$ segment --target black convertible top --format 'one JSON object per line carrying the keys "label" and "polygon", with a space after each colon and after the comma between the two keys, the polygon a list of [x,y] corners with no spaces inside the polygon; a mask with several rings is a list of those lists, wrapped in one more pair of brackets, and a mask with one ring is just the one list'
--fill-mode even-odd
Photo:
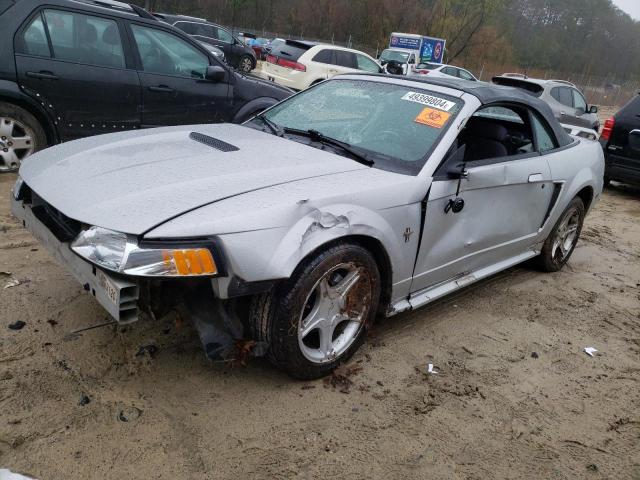
{"label": "black convertible top", "polygon": [[523,104],[537,111],[547,122],[552,129],[561,147],[571,144],[573,141],[557,120],[548,104],[518,88],[497,85],[484,82],[469,81],[460,79],[424,76],[424,78],[417,76],[408,77],[400,76],[393,76],[382,74],[367,74],[355,73],[350,75],[400,79],[430,85],[434,85],[454,89],[475,96],[484,105],[488,105],[500,103],[518,103]]}

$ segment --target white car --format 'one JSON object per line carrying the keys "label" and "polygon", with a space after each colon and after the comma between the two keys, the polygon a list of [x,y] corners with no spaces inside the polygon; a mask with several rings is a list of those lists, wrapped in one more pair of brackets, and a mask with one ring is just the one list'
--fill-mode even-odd
{"label": "white car", "polygon": [[371,56],[359,51],[337,46],[297,40],[286,40],[285,42],[274,47],[267,55],[261,76],[266,79],[298,91],[339,74],[359,72],[376,73],[383,73],[382,67]]}
{"label": "white car", "polygon": [[476,77],[467,70],[447,64],[423,63],[419,63],[412,68],[409,75],[428,75],[431,77],[452,77],[472,81],[479,81]]}

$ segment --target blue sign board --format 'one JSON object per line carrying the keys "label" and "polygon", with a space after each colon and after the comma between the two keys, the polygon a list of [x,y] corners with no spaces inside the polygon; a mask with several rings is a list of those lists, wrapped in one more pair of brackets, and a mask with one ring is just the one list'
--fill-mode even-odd
{"label": "blue sign board", "polygon": [[442,39],[435,38],[429,37],[422,37],[422,46],[420,50],[420,59],[422,62],[439,63],[443,63],[444,52],[445,48],[446,41]]}
{"label": "blue sign board", "polygon": [[403,36],[399,36],[393,35],[390,41],[390,48],[400,48],[414,50],[419,50],[421,43],[421,38]]}

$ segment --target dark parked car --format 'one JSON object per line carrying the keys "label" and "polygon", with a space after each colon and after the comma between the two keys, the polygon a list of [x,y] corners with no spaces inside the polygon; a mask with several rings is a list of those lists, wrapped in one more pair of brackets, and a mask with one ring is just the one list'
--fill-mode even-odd
{"label": "dark parked car", "polygon": [[15,169],[26,156],[51,144],[113,131],[168,125],[211,123],[223,121],[241,122],[290,95],[292,91],[265,81],[244,77],[220,61],[202,45],[181,31],[156,19],[143,9],[116,2],[99,1],[57,0],[0,0],[0,155],[0,171]]}
{"label": "dark parked car", "polygon": [[612,180],[631,184],[640,185],[640,94],[638,94],[614,116],[606,121],[600,139],[605,155],[605,186]]}
{"label": "dark parked car", "polygon": [[155,13],[154,16],[172,25],[198,40],[215,46],[223,50],[228,63],[239,70],[244,73],[248,73],[256,67],[257,61],[256,55],[253,49],[244,42],[233,35],[230,31],[223,27],[200,18],[180,15],[173,15],[161,13]]}

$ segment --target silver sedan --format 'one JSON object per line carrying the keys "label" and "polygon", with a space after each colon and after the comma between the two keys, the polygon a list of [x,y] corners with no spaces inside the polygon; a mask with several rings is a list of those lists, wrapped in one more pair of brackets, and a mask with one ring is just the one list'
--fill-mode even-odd
{"label": "silver sedan", "polygon": [[604,167],[602,149],[594,142],[566,134],[545,103],[516,89],[444,79],[424,79],[352,74],[327,81],[287,99],[242,125],[197,125],[118,133],[75,141],[37,153],[23,162],[11,202],[14,214],[119,322],[135,321],[143,312],[155,317],[175,307],[191,314],[209,356],[224,355],[241,339],[296,378],[313,378],[325,375],[356,352],[377,315],[390,316],[416,308],[530,258],[544,271],[561,270],[576,246],[585,216],[602,194]]}

